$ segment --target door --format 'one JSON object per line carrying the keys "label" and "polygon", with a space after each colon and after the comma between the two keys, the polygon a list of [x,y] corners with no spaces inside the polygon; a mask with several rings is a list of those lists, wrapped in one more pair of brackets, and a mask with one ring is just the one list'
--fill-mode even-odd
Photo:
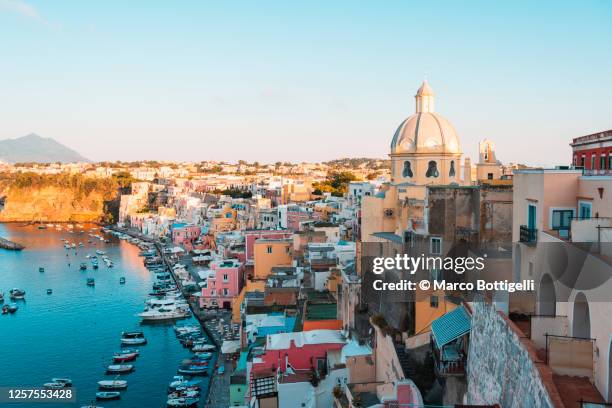
{"label": "door", "polygon": [[531,204],[530,204],[528,208],[528,228],[533,231],[536,227],[536,206]]}

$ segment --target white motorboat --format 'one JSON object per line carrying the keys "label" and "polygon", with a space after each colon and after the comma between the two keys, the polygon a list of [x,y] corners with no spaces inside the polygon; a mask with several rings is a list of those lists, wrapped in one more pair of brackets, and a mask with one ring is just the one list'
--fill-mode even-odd
{"label": "white motorboat", "polygon": [[193,346],[192,351],[195,352],[207,352],[216,350],[216,348],[214,345],[206,344],[197,344]]}
{"label": "white motorboat", "polygon": [[169,387],[175,389],[181,387],[199,387],[201,382],[201,380],[187,380],[184,376],[180,375],[177,375],[173,377],[173,381],[169,384]]}
{"label": "white motorboat", "polygon": [[170,308],[166,307],[162,307],[155,309],[146,311],[137,315],[145,321],[153,321],[168,320],[184,318],[190,316],[190,312],[189,311],[179,307]]}
{"label": "white motorboat", "polygon": [[14,288],[9,291],[9,295],[11,299],[24,299],[25,297],[26,292],[23,290],[18,288]]}
{"label": "white motorboat", "polygon": [[44,385],[42,386],[47,389],[61,389],[66,387],[67,386],[63,383],[59,382],[50,382],[42,384]]}
{"label": "white motorboat", "polygon": [[148,343],[142,332],[124,332],[122,333],[121,342],[122,344],[131,345],[138,345],[144,344]]}
{"label": "white motorboat", "polygon": [[127,388],[127,381],[123,380],[101,380],[103,381],[98,381],[98,385],[100,389],[109,389],[114,390],[119,389],[123,389]]}
{"label": "white motorboat", "polygon": [[113,364],[115,365],[111,365],[107,366],[107,370],[106,368],[107,373],[128,373],[134,370],[134,366],[130,364]]}

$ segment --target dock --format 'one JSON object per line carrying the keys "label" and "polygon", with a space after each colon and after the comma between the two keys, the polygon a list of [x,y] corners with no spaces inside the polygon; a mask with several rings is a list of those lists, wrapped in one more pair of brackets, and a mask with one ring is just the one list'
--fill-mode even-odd
{"label": "dock", "polygon": [[11,250],[19,251],[24,249],[25,247],[22,245],[4,238],[0,237],[0,248],[4,249]]}

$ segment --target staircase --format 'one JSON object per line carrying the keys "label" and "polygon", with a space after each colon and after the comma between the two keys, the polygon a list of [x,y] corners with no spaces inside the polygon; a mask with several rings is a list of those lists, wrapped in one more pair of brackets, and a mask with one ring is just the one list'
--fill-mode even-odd
{"label": "staircase", "polygon": [[414,365],[411,364],[411,360],[406,351],[404,344],[399,342],[394,342],[395,350],[403,372],[405,378],[410,378],[414,375],[415,371]]}

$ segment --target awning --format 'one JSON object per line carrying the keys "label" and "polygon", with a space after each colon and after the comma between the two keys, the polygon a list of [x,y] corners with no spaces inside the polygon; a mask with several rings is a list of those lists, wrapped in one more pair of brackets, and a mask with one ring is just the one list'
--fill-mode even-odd
{"label": "awning", "polygon": [[470,331],[471,327],[471,317],[464,307],[465,306],[459,306],[459,307],[435,320],[431,323],[431,328],[436,347],[439,349],[445,345],[464,335]]}

